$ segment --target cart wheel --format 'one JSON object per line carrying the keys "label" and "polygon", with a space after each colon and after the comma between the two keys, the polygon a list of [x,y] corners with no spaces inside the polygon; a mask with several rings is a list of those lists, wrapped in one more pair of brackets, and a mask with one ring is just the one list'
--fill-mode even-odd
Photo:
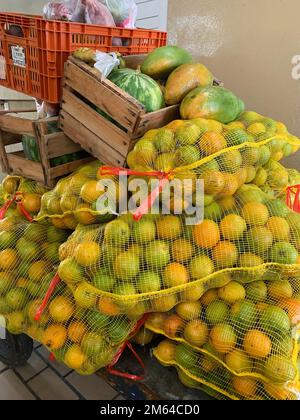
{"label": "cart wheel", "polygon": [[0,339],[0,361],[6,365],[10,368],[14,368],[24,366],[31,355],[33,350],[33,340],[25,334],[17,335],[13,335],[6,330],[6,335],[5,339]]}

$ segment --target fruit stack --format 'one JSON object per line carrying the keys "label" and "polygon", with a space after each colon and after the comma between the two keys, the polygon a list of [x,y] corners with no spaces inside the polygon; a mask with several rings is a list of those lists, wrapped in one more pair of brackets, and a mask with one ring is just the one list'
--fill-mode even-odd
{"label": "fruit stack", "polygon": [[[102,164],[97,160],[80,168],[69,176],[60,180],[54,189],[43,195],[40,212],[35,219],[39,222],[46,221],[61,229],[70,229],[74,230],[78,224],[87,225],[98,223],[104,223],[114,218],[114,214],[101,214],[96,208],[96,204],[98,199],[103,193],[98,186],[102,179],[107,179],[107,176],[100,176],[99,169]],[[118,177],[110,177],[110,179],[118,185]]]}
{"label": "fruit stack", "polygon": [[59,262],[59,248],[67,239],[69,232],[50,225],[43,225],[19,220],[9,216],[1,222],[0,250],[0,313],[5,316],[7,323],[7,329],[14,334],[24,333],[44,344],[58,359],[63,361],[71,368],[83,374],[93,373],[96,366],[104,366],[111,362],[119,347],[134,326],[125,316],[115,317],[113,324],[110,318],[100,313],[86,309],[93,305],[89,290],[78,285],[75,303],[70,289],[62,281],[57,285],[49,303],[43,309],[43,300],[56,273],[57,266]]}
{"label": "fruit stack", "polygon": [[[180,378],[186,385],[199,387],[221,398],[242,399],[295,399],[299,394],[298,344],[300,301],[300,215],[285,204],[285,189],[299,179],[298,171],[286,170],[279,162],[282,158],[298,151],[300,140],[288,133],[286,125],[252,112],[243,112],[243,103],[232,94],[217,86],[203,86],[201,76],[195,76],[201,65],[182,63],[176,50],[176,60],[159,71],[167,79],[165,97],[168,103],[181,103],[182,120],[175,120],[165,127],[147,132],[136,144],[127,159],[131,177],[140,176],[148,181],[167,179],[186,181],[180,191],[172,190],[166,213],[153,215],[150,208],[138,222],[129,214],[118,215],[118,208],[103,214],[97,210],[97,201],[107,191],[98,187],[106,179],[116,182],[117,168],[110,168],[112,175],[102,175],[99,161],[85,166],[69,177],[59,181],[55,189],[43,195],[41,211],[32,224],[10,218],[4,219],[1,224],[0,281],[1,313],[5,314],[10,331],[19,332],[24,331],[51,349],[57,358],[82,374],[89,374],[111,363],[120,346],[131,338],[144,314],[153,313],[147,321],[147,327],[173,341],[164,341],[154,352],[162,363],[176,366]],[[203,221],[189,225],[186,196],[197,206],[202,196]],[[147,61],[141,69],[156,78],[157,65],[166,66],[162,50]],[[48,302],[40,302],[48,286],[56,284],[60,280]],[[204,193],[197,190],[198,180],[203,180]],[[117,182],[117,200],[124,200]],[[168,47],[168,57],[172,56],[172,48]],[[164,192],[156,196],[160,202]]]}
{"label": "fruit stack", "polygon": [[299,388],[298,378],[300,358],[298,358],[299,348],[296,331],[300,313],[299,298],[299,278],[292,277],[286,280],[274,281],[257,281],[243,285],[239,282],[232,281],[222,288],[209,290],[198,301],[179,303],[171,313],[153,313],[148,319],[146,325],[151,331],[164,335],[170,339],[161,343],[154,352],[159,361],[180,368],[197,385],[207,385],[226,397],[234,399],[296,399]]}
{"label": "fruit stack", "polygon": [[3,181],[1,185],[1,203],[2,207],[1,218],[12,216],[17,217],[24,217],[24,209],[29,219],[34,217],[39,213],[41,206],[41,199],[43,194],[48,191],[48,189],[34,181],[18,176],[7,176]]}

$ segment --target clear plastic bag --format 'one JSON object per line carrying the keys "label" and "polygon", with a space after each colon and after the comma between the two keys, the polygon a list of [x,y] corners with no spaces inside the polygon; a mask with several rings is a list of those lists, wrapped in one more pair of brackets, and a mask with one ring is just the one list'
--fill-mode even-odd
{"label": "clear plastic bag", "polygon": [[[56,1],[48,3],[44,6],[43,12],[43,16],[45,19],[52,20],[68,21],[84,23],[102,26],[115,27],[116,25],[113,16],[105,4],[103,4],[97,0],[66,0],[64,1]],[[122,46],[122,39],[118,38],[113,38],[112,42],[114,46]]]}
{"label": "clear plastic bag", "polygon": [[107,7],[97,0],[82,0],[78,2],[81,3],[84,10],[85,23],[98,25],[105,26],[116,26],[112,15]]}
{"label": "clear plastic bag", "polygon": [[112,14],[106,6],[97,0],[66,0],[62,1],[55,1],[47,3],[44,7],[43,12],[44,19],[53,20],[69,21],[106,26],[116,26]]}
{"label": "clear plastic bag", "polygon": [[114,69],[119,66],[120,62],[120,61],[117,56],[116,53],[112,53],[108,54],[98,51],[96,51],[96,62],[94,66],[95,68],[101,72],[101,78],[103,79],[107,77],[113,70]]}
{"label": "clear plastic bag", "polygon": [[78,0],[65,0],[63,1],[53,1],[46,4],[43,9],[43,17],[48,20],[74,21],[73,18],[74,13],[78,6]]}
{"label": "clear plastic bag", "polygon": [[133,29],[135,28],[137,15],[137,6],[134,0],[98,0],[103,4],[107,6],[111,13],[114,19],[116,26],[124,28]]}

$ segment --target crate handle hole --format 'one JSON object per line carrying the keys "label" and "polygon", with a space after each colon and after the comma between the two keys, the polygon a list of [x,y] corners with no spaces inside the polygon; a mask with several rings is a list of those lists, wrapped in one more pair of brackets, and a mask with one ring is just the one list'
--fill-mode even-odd
{"label": "crate handle hole", "polygon": [[20,27],[22,26],[6,23],[4,25],[4,29],[5,33],[9,35],[18,37],[23,38],[24,38],[24,33],[22,28]]}

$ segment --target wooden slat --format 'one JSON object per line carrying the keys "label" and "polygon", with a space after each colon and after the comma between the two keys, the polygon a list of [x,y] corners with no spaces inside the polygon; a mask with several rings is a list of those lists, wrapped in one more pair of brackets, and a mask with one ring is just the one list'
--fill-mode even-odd
{"label": "wooden slat", "polygon": [[7,173],[9,173],[9,168],[6,151],[5,148],[4,136],[2,131],[0,129],[0,156],[1,166],[2,172]]}
{"label": "wooden slat", "polygon": [[175,105],[160,110],[155,112],[149,113],[142,116],[138,122],[136,130],[133,134],[134,139],[141,137],[146,132],[152,129],[159,128],[164,126],[175,119],[180,118],[179,111],[179,106]]}
{"label": "wooden slat", "polygon": [[[115,120],[127,129],[129,130],[135,127],[138,116],[143,111],[143,107],[136,101],[132,101],[133,98],[128,95],[116,86],[107,80],[101,81],[95,76],[90,75],[87,71],[82,69],[77,65],[69,61],[66,65],[65,80],[65,84],[77,92],[93,104],[111,116]],[[63,96],[63,102],[65,99]]]}
{"label": "wooden slat", "polygon": [[123,155],[115,150],[106,143],[99,137],[92,132],[82,124],[76,119],[63,110],[61,114],[61,125],[65,133],[76,142],[80,144],[82,148],[89,152],[93,156],[99,159],[104,163],[109,164],[116,166],[121,166],[124,164],[126,155]]}
{"label": "wooden slat", "polygon": [[[31,109],[27,108],[28,109],[20,110],[14,110],[13,112],[15,113],[34,112],[37,110],[32,108]],[[5,115],[12,112],[13,111],[11,110],[0,110],[0,115]]]}
{"label": "wooden slat", "polygon": [[23,152],[17,152],[15,153],[11,153],[7,154],[8,164],[11,173],[18,175],[22,175],[34,180],[44,183],[44,175],[42,167],[40,163],[27,160],[24,156]]}
{"label": "wooden slat", "polygon": [[[66,64],[73,63],[77,67],[83,71],[83,73],[86,73],[99,82],[105,87],[125,100],[130,103],[133,108],[135,112],[142,109],[143,107],[136,99],[120,88],[113,83],[107,78],[102,78],[100,72],[94,69],[82,61],[75,58],[71,56]],[[139,60],[137,55],[133,55],[134,59],[137,63],[136,68],[140,63],[141,58]],[[126,64],[130,62],[130,58],[127,58]],[[146,57],[146,55],[142,55],[139,57]]]}
{"label": "wooden slat", "polygon": [[45,182],[48,186],[51,181],[50,172],[51,167],[50,166],[50,162],[48,158],[48,144],[44,141],[45,131],[47,128],[45,122],[40,122],[33,124],[33,125],[35,132],[36,141],[38,146],[42,167],[43,173],[43,177],[45,180]]}
{"label": "wooden slat", "polygon": [[70,154],[82,150],[82,148],[76,143],[75,143],[66,136],[63,132],[58,132],[60,133],[55,133],[44,136],[44,139],[48,145],[48,159],[50,159],[62,156],[66,154]]}
{"label": "wooden slat", "polygon": [[3,142],[5,146],[10,145],[17,144],[22,142],[22,135],[17,134],[13,133],[5,132],[6,131],[2,132],[3,140]]}
{"label": "wooden slat", "polygon": [[18,117],[10,115],[4,115],[0,116],[0,129],[4,131],[7,131],[11,133],[22,134],[26,134],[34,136],[33,120]]}
{"label": "wooden slat", "polygon": [[50,172],[51,176],[52,179],[57,178],[61,176],[69,174],[74,171],[79,167],[85,164],[94,160],[96,160],[92,157],[88,157],[86,158],[85,158],[68,163],[52,168],[51,168]]}
{"label": "wooden slat", "polygon": [[[88,104],[86,104],[66,89],[64,89],[64,102],[62,106],[63,110],[70,115],[89,130],[89,131],[94,133],[102,142],[107,144],[110,148],[114,148],[119,153],[125,156],[128,150],[130,142],[130,139],[127,134],[93,110]],[[85,136],[80,143],[84,149],[83,144],[89,144],[89,138]],[[61,121],[60,123],[63,130],[69,137],[73,139],[64,129],[64,123],[61,117]]]}

